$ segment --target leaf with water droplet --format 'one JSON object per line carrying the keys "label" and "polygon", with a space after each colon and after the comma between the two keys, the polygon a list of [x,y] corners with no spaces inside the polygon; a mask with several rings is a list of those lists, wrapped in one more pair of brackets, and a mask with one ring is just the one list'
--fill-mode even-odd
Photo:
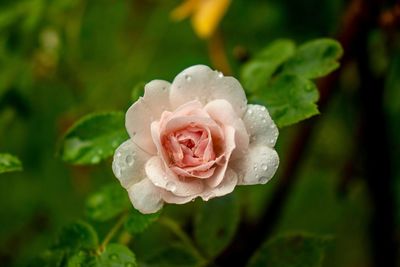
{"label": "leaf with water droplet", "polygon": [[206,255],[210,257],[215,257],[230,243],[236,231],[239,221],[239,205],[234,194],[230,194],[223,197],[215,198],[207,202],[202,202],[200,207],[195,216],[194,227],[195,238],[196,242]]}
{"label": "leaf with water droplet", "polygon": [[118,244],[108,244],[102,253],[98,255],[89,251],[82,251],[78,253],[71,257],[68,261],[67,267],[106,267],[138,267],[137,263],[136,258],[134,254],[128,247]]}
{"label": "leaf with water droplet", "polygon": [[76,251],[82,249],[95,249],[98,245],[98,237],[96,232],[93,227],[89,224],[85,222],[81,221],[77,221],[66,226],[62,229],[54,243],[51,249],[66,249],[72,251]]}
{"label": "leaf with water droplet", "polygon": [[132,234],[135,234],[143,232],[147,227],[157,220],[160,215],[160,212],[149,214],[143,214],[138,211],[135,209],[131,209],[128,216],[124,226],[127,231]]}
{"label": "leaf with water droplet", "polygon": [[2,153],[0,155],[0,173],[18,171],[22,170],[22,164],[20,160],[16,157],[10,154],[6,154]]}
{"label": "leaf with water droplet", "polygon": [[72,126],[67,132],[63,138],[59,154],[64,161],[74,164],[96,164],[112,155],[118,145],[128,138],[125,128],[125,115],[121,112],[110,112],[106,113],[98,113],[85,116]]}
{"label": "leaf with water droplet", "polygon": [[331,240],[332,239],[324,236],[318,236],[307,234],[291,234],[278,237],[266,242],[252,257],[247,267],[270,266],[285,266],[308,267],[321,267],[325,249]]}
{"label": "leaf with water droplet", "polygon": [[[319,114],[319,113],[316,103],[319,98],[319,93],[315,85],[312,81],[297,76],[287,75],[282,75],[277,77],[275,81],[259,95],[253,98],[254,101],[259,102],[267,106],[270,114],[275,123],[280,127],[282,127],[293,124],[310,117]],[[311,86],[312,90],[309,89]]]}
{"label": "leaf with water droplet", "polygon": [[339,67],[338,59],[342,56],[343,50],[339,42],[332,39],[322,38],[324,39],[318,39],[305,43],[298,48],[296,52],[284,65],[283,72],[287,74],[297,75],[304,78],[312,79],[324,76],[328,74]]}
{"label": "leaf with water droplet", "polygon": [[116,182],[111,184],[104,186],[98,191],[89,196],[86,202],[86,212],[87,216],[93,220],[98,221],[106,221],[115,217],[125,210],[130,207],[130,202],[127,194],[125,190]]}

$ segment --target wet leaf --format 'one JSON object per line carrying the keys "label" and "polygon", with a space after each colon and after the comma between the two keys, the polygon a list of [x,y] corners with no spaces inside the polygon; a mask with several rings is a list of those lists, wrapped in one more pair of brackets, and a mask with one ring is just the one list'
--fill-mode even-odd
{"label": "wet leaf", "polygon": [[121,112],[110,112],[106,113],[91,114],[84,117],[72,126],[68,131],[64,137],[60,154],[63,160],[75,164],[96,164],[112,155],[117,147],[125,140],[128,138],[125,128],[125,123],[124,114]]}

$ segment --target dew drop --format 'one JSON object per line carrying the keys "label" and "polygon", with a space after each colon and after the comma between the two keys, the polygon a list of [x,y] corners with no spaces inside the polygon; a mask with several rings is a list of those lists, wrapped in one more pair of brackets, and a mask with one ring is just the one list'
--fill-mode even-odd
{"label": "dew drop", "polygon": [[166,184],[166,188],[168,191],[172,191],[172,192],[176,191],[176,184],[173,182],[167,182]]}
{"label": "dew drop", "polygon": [[270,144],[274,144],[274,139],[271,139],[269,140]]}
{"label": "dew drop", "polygon": [[267,123],[267,120],[265,119],[262,120],[263,123]]}
{"label": "dew drop", "polygon": [[224,76],[222,72],[218,72],[218,76],[219,78],[223,78]]}
{"label": "dew drop", "polygon": [[112,147],[115,148],[118,146],[118,142],[114,140],[112,143]]}
{"label": "dew drop", "polygon": [[261,184],[265,184],[268,180],[268,178],[264,176],[263,176],[259,178],[259,183]]}
{"label": "dew drop", "polygon": [[100,161],[100,157],[97,155],[96,155],[92,157],[91,162],[94,163],[98,163]]}
{"label": "dew drop", "polygon": [[118,260],[118,255],[116,254],[112,254],[109,256],[110,260],[115,260],[113,261]]}
{"label": "dew drop", "polygon": [[248,112],[248,114],[252,114],[253,112],[253,110],[249,109]]}
{"label": "dew drop", "polygon": [[189,75],[185,75],[185,77],[186,81],[190,82],[192,79],[193,78]]}
{"label": "dew drop", "polygon": [[132,166],[134,162],[134,159],[132,155],[127,155],[125,159],[125,161],[128,166]]}
{"label": "dew drop", "polygon": [[265,164],[262,164],[261,166],[264,171],[266,171],[268,168],[269,167]]}

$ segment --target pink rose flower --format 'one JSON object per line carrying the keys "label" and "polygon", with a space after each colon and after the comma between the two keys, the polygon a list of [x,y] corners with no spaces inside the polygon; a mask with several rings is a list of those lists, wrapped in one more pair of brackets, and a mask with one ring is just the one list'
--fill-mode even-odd
{"label": "pink rose flower", "polygon": [[232,77],[226,77],[206,66],[197,65],[186,69],[177,76],[171,84],[161,80],[153,80],[145,86],[145,95],[132,105],[126,113],[126,126],[130,139],[124,142],[115,152],[113,163],[114,173],[128,193],[133,206],[143,213],[154,213],[162,207],[164,202],[182,204],[199,197],[206,201],[212,198],[225,195],[233,191],[236,185],[264,184],[272,178],[278,168],[279,158],[274,148],[278,135],[278,129],[264,106],[248,104],[244,91],[238,80]]}

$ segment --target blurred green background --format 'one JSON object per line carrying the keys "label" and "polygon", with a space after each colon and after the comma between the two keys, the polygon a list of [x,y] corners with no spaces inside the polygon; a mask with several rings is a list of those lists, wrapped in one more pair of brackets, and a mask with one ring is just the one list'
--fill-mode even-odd
{"label": "blurred green background", "polygon": [[[97,111],[126,110],[132,103],[131,92],[136,85],[156,78],[169,80],[186,67],[196,64],[211,65],[206,42],[195,35],[188,20],[177,23],[170,19],[170,12],[182,1],[154,0],[0,0],[0,151],[17,155],[25,165],[22,172],[8,173],[0,175],[0,266],[24,266],[48,246],[58,230],[64,225],[76,219],[84,218],[84,202],[86,197],[104,184],[116,181],[111,170],[111,159],[96,166],[75,167],[62,162],[56,155],[61,137],[72,123],[85,114]],[[327,250],[322,267],[372,267],[373,248],[369,229],[374,205],[365,182],[358,137],[360,114],[358,89],[362,83],[356,62],[350,61],[341,68],[339,81],[327,107],[316,119],[317,123],[288,198],[272,234],[300,231],[332,236],[334,240]],[[220,26],[226,49],[235,76],[239,75],[243,54],[251,56],[277,38],[290,38],[299,43],[315,38],[336,36],[349,1],[335,0],[233,0]],[[375,179],[391,179],[391,188],[396,193],[394,209],[386,211],[395,214],[395,240],[400,237],[400,138],[400,57],[398,28],[386,30],[376,26],[368,34],[367,46],[372,73],[383,80],[384,90],[384,113],[387,121],[390,151],[393,169],[391,177],[378,177]],[[282,164],[275,178],[266,185],[240,187],[234,193],[241,206],[241,222],[256,222],[279,182],[292,141],[300,125],[281,129],[277,147]],[[133,247],[138,259],[145,258],[149,252],[167,245],[174,236],[161,225],[153,224],[149,230],[135,238]],[[180,206],[169,205],[162,211],[189,231],[193,218],[193,208],[200,204],[196,202]]]}

